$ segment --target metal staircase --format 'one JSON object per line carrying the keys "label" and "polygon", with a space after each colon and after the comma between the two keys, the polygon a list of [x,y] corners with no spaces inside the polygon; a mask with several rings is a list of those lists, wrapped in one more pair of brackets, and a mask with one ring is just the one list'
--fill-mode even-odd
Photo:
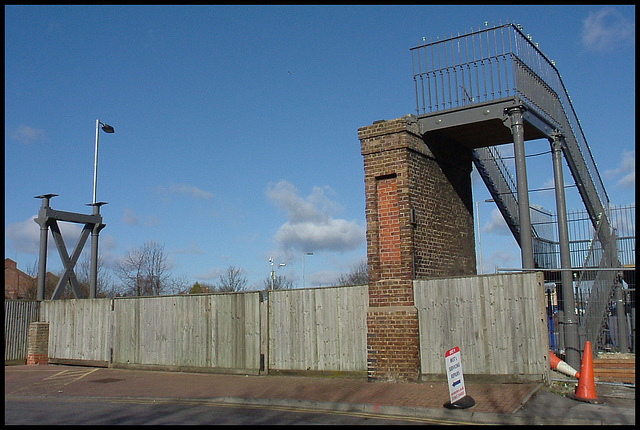
{"label": "metal staircase", "polygon": [[[581,271],[574,289],[585,296],[586,307],[579,312],[580,332],[583,344],[585,340],[589,340],[595,345],[599,346],[604,343],[602,337],[604,330],[608,307],[614,297],[615,288],[620,286],[621,272],[614,270],[607,270],[619,266],[616,235],[614,231],[612,239],[606,247],[601,247],[598,239],[603,223],[599,223],[595,231],[582,267],[600,269],[593,271]],[[584,288],[584,284],[591,284],[589,288]]]}
{"label": "metal staircase", "polygon": [[472,160],[514,237],[518,243],[520,242],[518,204],[516,196],[514,179],[499,153],[496,147],[483,147],[477,149],[472,152]]}
{"label": "metal staircase", "polygon": [[[472,160],[498,208],[517,243],[520,244],[520,230],[517,195],[515,188],[515,181],[508,167],[505,163],[497,147],[483,147],[472,151]],[[532,237],[534,244],[534,258],[536,267],[548,269],[557,268],[550,258],[540,251],[545,249],[549,239],[532,224]]]}
{"label": "metal staircase", "polygon": [[[508,125],[507,111],[516,107],[523,111],[525,140],[561,137],[563,154],[595,231],[603,252],[596,266],[603,269],[620,268],[616,247],[616,237],[608,218],[609,199],[567,91],[554,62],[548,59],[520,26],[511,23],[492,27],[485,23],[485,27],[468,33],[420,45],[411,49],[413,61],[417,116],[422,135],[456,142],[473,150],[473,161],[516,240],[520,243],[520,228],[516,187],[513,179],[495,146],[513,141]],[[595,341],[596,323],[599,328],[606,313],[608,301],[614,290],[616,271],[603,270],[598,273],[591,289],[593,300],[589,301],[584,320],[591,321],[586,332],[587,340]],[[538,236],[532,226],[534,242]],[[545,267],[540,263],[536,262],[537,267]]]}

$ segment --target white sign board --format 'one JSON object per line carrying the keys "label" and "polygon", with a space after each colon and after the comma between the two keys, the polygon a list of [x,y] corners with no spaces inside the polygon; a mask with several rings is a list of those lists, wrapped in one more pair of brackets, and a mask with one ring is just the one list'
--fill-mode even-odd
{"label": "white sign board", "polygon": [[466,396],[466,392],[464,382],[461,361],[460,347],[456,347],[447,351],[445,355],[445,359],[451,403],[454,403],[462,398]]}

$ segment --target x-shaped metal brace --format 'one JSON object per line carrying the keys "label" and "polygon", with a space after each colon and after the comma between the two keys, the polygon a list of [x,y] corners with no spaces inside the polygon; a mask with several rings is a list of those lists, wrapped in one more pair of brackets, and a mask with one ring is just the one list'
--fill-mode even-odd
{"label": "x-shaped metal brace", "polygon": [[[53,210],[49,205],[49,199],[55,195],[54,193],[35,197],[43,199],[43,203],[38,216],[34,221],[41,226],[42,231],[50,228],[64,267],[64,271],[52,295],[51,299],[57,299],[61,296],[65,286],[70,283],[75,298],[82,298],[82,294],[80,288],[80,284],[74,271],[75,266],[81,254],[90,233],[98,234],[105,226],[102,222],[102,218],[99,212],[99,207],[106,203],[102,202],[92,204],[94,207],[93,214],[89,215]],[[64,221],[84,224],[81,234],[73,252],[70,257],[57,221]],[[40,246],[46,248],[46,236]],[[46,249],[44,255],[46,260]]]}
{"label": "x-shaped metal brace", "polygon": [[72,288],[75,298],[81,298],[80,284],[74,271],[74,268],[79,258],[85,243],[88,238],[89,234],[93,228],[93,224],[85,224],[75,248],[70,259],[63,238],[56,219],[52,219],[50,223],[51,232],[54,239],[65,270],[56,287],[52,295],[52,300],[58,299],[62,293],[65,285],[69,282]]}

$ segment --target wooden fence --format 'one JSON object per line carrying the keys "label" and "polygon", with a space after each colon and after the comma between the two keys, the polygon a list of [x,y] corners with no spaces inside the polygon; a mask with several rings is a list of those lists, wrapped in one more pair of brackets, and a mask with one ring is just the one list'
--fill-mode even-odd
{"label": "wooden fence", "polygon": [[26,363],[27,355],[27,342],[30,322],[38,321],[39,315],[39,302],[35,301],[9,301],[5,300],[4,306],[5,312],[5,329],[4,333],[5,349],[5,364],[22,363]]}
{"label": "wooden fence", "polygon": [[259,292],[244,293],[119,299],[114,300],[114,322],[113,365],[144,365],[172,367],[181,369],[204,368],[225,369],[229,372],[256,373],[260,365],[260,337]]}
{"label": "wooden fence", "polygon": [[446,375],[444,355],[447,350],[457,346],[461,348],[463,374],[502,376],[506,379],[523,380],[549,378],[549,352],[543,276],[540,272],[490,275],[418,281],[414,281],[414,293],[419,319],[421,370],[424,379]]}
{"label": "wooden fence", "polygon": [[331,371],[336,372],[367,372],[366,343],[366,311],[368,304],[368,287],[364,285],[351,287],[330,287],[296,290],[278,290],[270,293],[269,330],[269,370]]}
{"label": "wooden fence", "polygon": [[85,364],[121,367],[154,368],[256,374],[268,367],[272,370],[360,372],[364,375],[366,370],[366,320],[367,286],[271,291],[268,302],[262,302],[260,292],[82,300],[43,301],[41,319],[50,323],[49,356],[52,363],[71,363],[80,361]]}
{"label": "wooden fence", "polygon": [[[366,317],[368,302],[368,286],[353,286],[270,291],[268,295],[259,292],[130,298],[43,301],[39,319],[50,323],[49,353],[51,362],[65,363],[79,361],[85,364],[121,367],[140,367],[213,372],[259,374],[261,370],[279,372],[336,372],[365,376],[367,368]],[[520,380],[548,378],[549,367],[543,278],[541,273],[516,273],[414,281],[414,297],[419,319],[421,370],[424,379],[441,379],[446,376],[444,354],[450,348],[460,346],[464,373]],[[6,311],[16,302],[5,302],[5,362],[7,358],[8,327],[17,327],[26,317],[18,317]],[[23,349],[26,358],[26,336]],[[7,323],[13,317],[17,323]]]}
{"label": "wooden fence", "polygon": [[41,306],[41,312],[40,321],[49,322],[49,356],[52,363],[68,360],[80,360],[99,365],[108,363],[110,359],[110,345],[112,328],[111,319],[111,299],[102,298],[91,300],[81,299],[42,301]]}

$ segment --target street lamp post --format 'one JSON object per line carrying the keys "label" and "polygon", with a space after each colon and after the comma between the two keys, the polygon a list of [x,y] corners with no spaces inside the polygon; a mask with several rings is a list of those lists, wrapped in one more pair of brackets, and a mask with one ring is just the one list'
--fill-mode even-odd
{"label": "street lamp post", "polygon": [[[271,263],[271,290],[275,290],[276,274],[274,266],[273,258],[269,258],[269,262]],[[277,266],[280,267],[282,267],[286,266],[286,263],[281,263]]]}
{"label": "street lamp post", "polygon": [[94,169],[93,192],[93,197],[92,204],[96,205],[97,180],[98,155],[99,137],[99,133],[100,125],[102,125],[102,128],[105,133],[114,133],[114,128],[108,124],[102,123],[98,118],[96,121],[95,148],[94,157]]}
{"label": "street lamp post", "polygon": [[480,202],[476,201],[476,216],[477,224],[478,238],[479,256],[480,270],[480,274],[483,274],[482,259],[481,235],[480,228],[481,228],[480,224],[479,211],[479,203]]}
{"label": "street lamp post", "polygon": [[[479,256],[480,270],[480,274],[483,274],[482,251],[481,238],[481,229],[479,211],[479,203],[481,202],[476,201],[476,218],[477,222],[478,240]],[[495,201],[492,199],[487,199],[483,202],[489,203]]]}
{"label": "street lamp post", "polygon": [[304,254],[303,255],[303,287],[304,289],[306,285],[305,276],[305,259],[306,255],[313,255],[313,252],[308,252]]}

